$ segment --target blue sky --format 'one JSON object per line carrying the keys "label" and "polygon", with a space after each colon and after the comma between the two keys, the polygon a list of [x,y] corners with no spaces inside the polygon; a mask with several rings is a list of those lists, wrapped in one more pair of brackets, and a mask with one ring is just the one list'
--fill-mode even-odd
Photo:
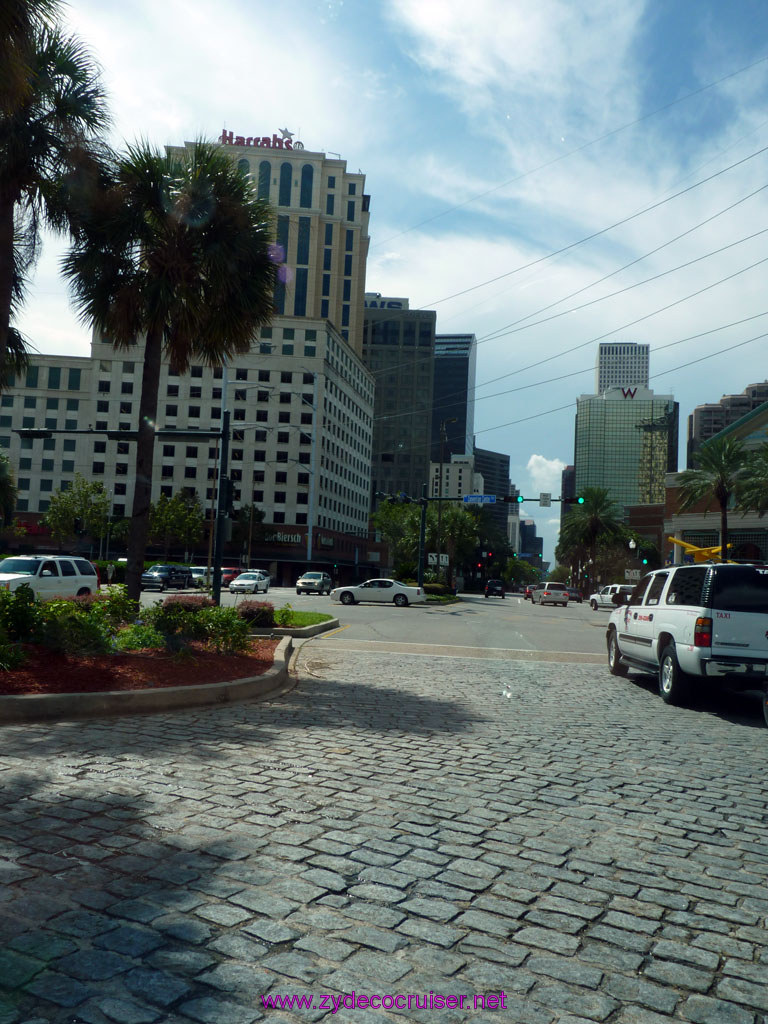
{"label": "blue sky", "polygon": [[[525,494],[559,490],[559,468],[572,460],[575,397],[592,390],[597,337],[651,343],[651,387],[680,401],[682,446],[692,407],[768,378],[767,338],[733,347],[768,331],[766,276],[767,239],[768,189],[745,199],[768,182],[768,120],[768,5],[756,0],[594,1],[536,0],[288,0],[268,4],[252,0],[129,0],[119,5],[80,0],[67,11],[67,20],[100,59],[114,114],[113,143],[146,138],[159,146],[231,130],[264,135],[288,126],[309,149],[337,153],[366,175],[371,204],[368,290],[410,297],[411,305],[438,310],[438,332],[474,332],[478,338],[477,443],[510,454],[513,478]],[[20,326],[39,351],[87,354],[90,332],[76,321],[57,271],[61,242],[47,242]],[[552,557],[557,515],[532,504],[522,507],[545,538],[545,557]],[[524,318],[536,321],[587,302],[593,304],[539,324],[501,331]],[[686,193],[632,219],[626,218],[685,189]],[[625,222],[584,244],[573,244],[620,221]],[[559,382],[550,378],[584,370]]]}

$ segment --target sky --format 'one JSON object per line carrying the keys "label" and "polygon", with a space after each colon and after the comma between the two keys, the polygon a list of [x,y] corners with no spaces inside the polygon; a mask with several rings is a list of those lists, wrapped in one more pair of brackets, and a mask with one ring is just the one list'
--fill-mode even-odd
{"label": "sky", "polygon": [[[236,134],[269,135],[286,126],[309,150],[338,155],[365,175],[371,206],[367,290],[409,298],[411,307],[437,310],[437,333],[474,333],[478,339],[475,433],[478,446],[510,455],[512,480],[527,498],[546,490],[558,497],[562,466],[572,463],[576,396],[593,392],[597,339],[649,343],[651,388],[680,402],[681,469],[688,418],[694,407],[768,378],[768,135],[768,7],[763,0],[620,0],[472,0],[216,0],[79,1],[65,10],[65,24],[80,36],[100,64],[113,115],[111,141],[117,148],[143,138],[160,147],[234,129]],[[91,332],[76,319],[57,269],[64,242],[48,238],[19,325],[37,351],[87,355]],[[534,519],[552,560],[560,509],[526,502],[521,515]]]}

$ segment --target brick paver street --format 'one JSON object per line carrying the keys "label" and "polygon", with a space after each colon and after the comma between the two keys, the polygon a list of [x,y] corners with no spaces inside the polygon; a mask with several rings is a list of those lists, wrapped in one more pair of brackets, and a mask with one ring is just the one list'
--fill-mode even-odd
{"label": "brick paver street", "polygon": [[[315,641],[301,649],[298,689],[279,701],[133,718],[2,728],[0,756],[0,1024],[192,1022],[219,1024],[329,1020],[379,1024],[392,1021],[655,1024],[672,1018],[703,1024],[759,1024],[768,1012],[768,781],[768,739],[757,702],[741,698],[705,699],[689,710],[665,707],[648,682],[612,679],[603,666],[341,652]],[[322,993],[465,996],[465,1009],[321,1009]],[[314,995],[315,1009],[264,1009],[263,993]],[[474,995],[490,996],[504,990],[505,1009],[474,1009]]]}

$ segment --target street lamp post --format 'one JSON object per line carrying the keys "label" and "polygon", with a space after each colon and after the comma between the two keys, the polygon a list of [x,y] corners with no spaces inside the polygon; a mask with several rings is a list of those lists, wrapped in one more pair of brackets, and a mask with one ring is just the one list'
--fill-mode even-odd
{"label": "street lamp post", "polygon": [[438,486],[437,536],[436,548],[437,547],[438,574],[440,571],[441,539],[442,503],[444,450],[444,446],[447,439],[445,428],[447,424],[456,423],[458,418],[453,417],[444,420],[440,422],[440,452]]}

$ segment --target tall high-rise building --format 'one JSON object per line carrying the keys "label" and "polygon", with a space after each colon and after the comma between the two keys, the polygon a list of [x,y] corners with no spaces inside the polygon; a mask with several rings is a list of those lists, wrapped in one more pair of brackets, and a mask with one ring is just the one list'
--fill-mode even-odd
{"label": "tall high-rise building", "polygon": [[688,418],[687,455],[687,464],[691,468],[697,450],[703,443],[721,431],[730,426],[768,400],[768,381],[747,386],[741,394],[723,396],[718,403],[703,404],[696,407]]}
{"label": "tall high-rise building", "polygon": [[650,345],[631,342],[600,342],[598,350],[595,374],[595,391],[599,395],[610,388],[635,385],[647,388],[649,383],[649,361]]}
{"label": "tall high-rise building", "polygon": [[506,537],[508,532],[508,516],[511,505],[503,503],[502,499],[510,494],[510,479],[509,481],[510,456],[505,454],[478,448],[474,448],[474,459],[476,471],[482,475],[486,494],[491,494],[497,497],[497,502],[486,506],[494,522],[498,528],[502,536]]}
{"label": "tall high-rise building", "polygon": [[577,401],[575,440],[575,490],[578,495],[587,487],[607,488],[612,499],[620,506],[657,503],[665,499],[665,473],[677,471],[678,422],[679,408],[671,395],[656,395],[649,389],[637,386],[611,388],[599,395],[582,395]]}
{"label": "tall high-rise building", "polygon": [[[359,356],[362,346],[366,262],[369,243],[368,227],[370,198],[365,192],[365,174],[348,172],[346,161],[301,148],[289,138],[247,138],[224,130],[219,141],[235,163],[252,178],[259,197],[268,200],[276,212],[276,245],[282,266],[274,297],[277,315],[329,320]],[[183,147],[167,146],[168,153],[178,157],[195,144],[188,142]]]}
{"label": "tall high-rise building", "polygon": [[366,293],[362,358],[376,381],[371,478],[373,492],[402,493],[420,498],[429,474],[436,312],[409,309],[408,298],[386,298],[377,293]]}
{"label": "tall high-rise building", "polygon": [[561,477],[561,487],[560,524],[561,530],[565,518],[571,510],[575,509],[577,495],[575,487],[575,466],[569,465],[562,470]]}
{"label": "tall high-rise building", "polygon": [[476,368],[477,340],[474,334],[465,335],[437,335],[435,339],[435,356],[431,440],[431,458],[433,462],[449,459],[451,455],[471,455],[473,450],[474,418],[474,394],[476,383]]}

